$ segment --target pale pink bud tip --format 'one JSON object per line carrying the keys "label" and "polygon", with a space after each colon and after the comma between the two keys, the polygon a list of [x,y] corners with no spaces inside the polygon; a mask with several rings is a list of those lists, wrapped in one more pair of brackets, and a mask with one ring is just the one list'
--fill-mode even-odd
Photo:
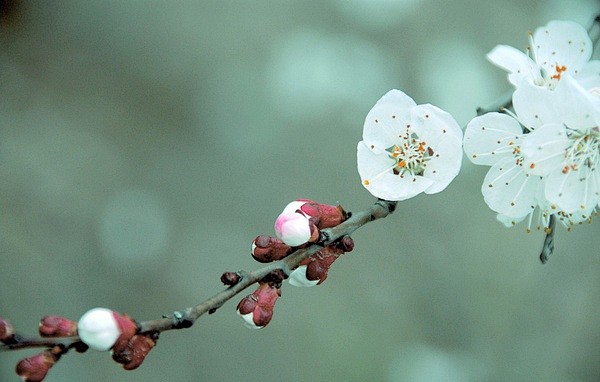
{"label": "pale pink bud tip", "polygon": [[39,332],[42,337],[68,337],[77,335],[77,322],[71,320],[63,317],[52,315],[47,315],[40,320]]}
{"label": "pale pink bud tip", "polygon": [[283,213],[279,215],[275,223],[275,230],[277,237],[283,241],[286,245],[294,247],[302,245],[310,241],[317,241],[319,234],[318,230],[314,224],[310,222],[309,218],[301,212],[293,212],[291,213]]}

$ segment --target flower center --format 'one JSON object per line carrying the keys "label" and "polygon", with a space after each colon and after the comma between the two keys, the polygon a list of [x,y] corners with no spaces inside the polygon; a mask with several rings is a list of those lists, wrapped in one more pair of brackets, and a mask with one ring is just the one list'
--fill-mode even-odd
{"label": "flower center", "polygon": [[392,170],[394,174],[404,177],[406,173],[410,174],[411,176],[422,175],[428,162],[433,154],[433,150],[429,147],[425,141],[419,139],[417,135],[409,130],[409,126],[407,126],[405,134],[400,136],[400,144],[389,147],[387,150],[390,154],[390,158],[394,159],[396,163]]}
{"label": "flower center", "polygon": [[600,132],[597,126],[594,128],[583,132],[576,130],[571,131],[568,135],[573,142],[565,151],[566,162],[562,171],[565,175],[570,171],[574,171],[579,170],[582,166],[586,166],[593,171],[598,163],[600,155]]}
{"label": "flower center", "polygon": [[556,64],[553,68],[553,72],[549,72],[543,68],[540,69],[540,76],[535,80],[535,84],[539,86],[544,86],[551,90],[554,89],[561,78],[563,73],[567,71],[567,67],[563,65]]}

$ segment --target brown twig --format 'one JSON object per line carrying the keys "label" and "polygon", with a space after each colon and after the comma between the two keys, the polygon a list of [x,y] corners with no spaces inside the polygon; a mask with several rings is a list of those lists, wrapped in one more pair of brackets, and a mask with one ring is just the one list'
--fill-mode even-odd
{"label": "brown twig", "polygon": [[[298,250],[281,260],[270,263],[263,267],[251,272],[240,271],[236,273],[241,277],[237,283],[218,293],[195,306],[180,310],[162,318],[158,319],[138,322],[139,333],[146,333],[157,334],[168,330],[188,328],[192,326],[198,318],[207,313],[213,313],[225,303],[245,289],[261,280],[274,271],[281,270],[287,275],[298,266],[301,261],[344,236],[349,235],[362,226],[372,221],[384,218],[395,211],[397,202],[379,200],[369,208],[353,214],[342,223],[334,227],[321,230],[321,240],[316,244]],[[78,336],[67,340],[28,338],[15,337],[14,343],[2,345],[0,351],[5,351],[36,347],[51,348],[57,345],[67,348],[76,347],[80,342]]]}

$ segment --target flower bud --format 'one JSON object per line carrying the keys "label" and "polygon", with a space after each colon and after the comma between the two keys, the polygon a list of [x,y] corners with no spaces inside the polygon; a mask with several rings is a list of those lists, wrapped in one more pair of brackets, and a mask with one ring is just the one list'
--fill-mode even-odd
{"label": "flower bud", "polygon": [[278,237],[280,239],[287,245],[292,247],[302,245],[308,242],[316,242],[319,237],[319,231],[315,224],[310,221],[309,217],[300,211],[295,211],[297,212],[285,213],[285,212],[279,215],[275,223],[275,230]]}
{"label": "flower bud", "polygon": [[50,350],[46,350],[42,352],[30,357],[21,360],[16,367],[16,374],[21,377],[23,381],[30,382],[39,382],[44,380],[49,370],[56,362],[60,358],[60,354],[55,354]]}
{"label": "flower bud", "polygon": [[39,325],[39,332],[42,337],[68,337],[77,335],[77,322],[71,320],[63,317],[52,315],[48,315],[43,317]]}
{"label": "flower bud", "polygon": [[11,323],[4,319],[5,318],[0,317],[0,342],[5,343],[9,343],[13,341],[15,335],[14,328]]}
{"label": "flower bud", "polygon": [[319,237],[319,229],[329,228],[337,225],[346,220],[348,215],[341,206],[335,206],[318,203],[308,199],[299,199],[288,204],[276,220],[275,229],[277,236],[286,244],[290,246],[299,246],[309,242],[317,242]]}
{"label": "flower bud", "polygon": [[280,295],[280,289],[276,287],[274,283],[270,282],[259,282],[259,287],[251,294],[243,298],[239,303],[237,307],[237,312],[243,319],[247,328],[254,329],[258,329],[262,328],[268,324],[272,318],[274,305]]}
{"label": "flower bud", "polygon": [[85,313],[80,319],[78,323],[78,334],[81,340],[92,349],[102,351],[106,351],[117,345],[124,346],[127,342],[137,331],[137,325],[129,316],[120,314],[111,310],[104,308],[94,308]]}
{"label": "flower bud", "polygon": [[239,273],[235,272],[224,272],[221,277],[221,281],[224,285],[233,286],[237,284],[240,280],[241,277]]}
{"label": "flower bud", "polygon": [[279,260],[284,258],[292,252],[292,248],[277,238],[265,235],[262,235],[255,238],[252,244],[252,255],[254,259],[262,263],[266,263]]}
{"label": "flower bud", "polygon": [[[294,286],[303,287],[308,287],[322,284],[326,279],[330,268],[333,263],[344,251],[336,245],[325,247],[301,262],[299,266],[290,274],[289,283]],[[349,241],[345,243],[349,246]]]}
{"label": "flower bud", "polygon": [[335,245],[344,252],[351,252],[354,248],[354,242],[353,240],[350,236],[346,235],[336,241]]}
{"label": "flower bud", "polygon": [[122,364],[125,370],[131,370],[135,369],[141,365],[151,349],[155,346],[156,341],[148,334],[136,334],[128,340],[124,347],[117,349],[117,346],[114,347],[112,356],[115,361]]}
{"label": "flower bud", "polygon": [[312,219],[310,220],[320,229],[328,228],[336,226],[346,220],[347,214],[340,205],[336,206],[318,203],[311,200],[305,199],[303,204],[299,208],[299,210]]}

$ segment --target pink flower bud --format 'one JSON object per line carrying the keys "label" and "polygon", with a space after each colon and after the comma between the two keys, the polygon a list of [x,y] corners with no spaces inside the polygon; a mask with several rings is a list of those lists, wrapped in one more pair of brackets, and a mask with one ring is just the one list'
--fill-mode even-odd
{"label": "pink flower bud", "polygon": [[224,272],[221,277],[221,281],[224,285],[233,286],[237,284],[240,280],[241,277],[239,273],[235,272]]}
{"label": "pink flower bud", "polygon": [[277,236],[286,244],[290,246],[299,246],[309,242],[316,242],[319,237],[319,229],[334,227],[346,220],[348,215],[341,206],[335,206],[318,203],[308,199],[299,199],[288,204],[276,220],[275,229]]}
{"label": "pink flower bud", "polygon": [[319,232],[316,226],[303,212],[298,209],[292,212],[291,211],[290,205],[294,206],[298,204],[298,202],[291,202],[277,218],[275,224],[275,230],[278,237],[280,239],[288,246],[299,246],[307,243],[308,242],[316,242],[319,237]]}
{"label": "pink flower bud", "polygon": [[52,315],[47,315],[40,320],[39,332],[42,337],[68,337],[77,335],[77,322],[71,320],[63,317]]}
{"label": "pink flower bud", "polygon": [[335,245],[325,247],[301,262],[299,266],[290,274],[289,281],[291,285],[302,287],[308,287],[322,284],[326,279],[330,268],[334,261],[343,253],[343,249]]}
{"label": "pink flower bud", "polygon": [[78,334],[81,340],[91,348],[100,351],[106,351],[110,349],[114,346],[125,346],[127,342],[137,331],[137,325],[129,316],[120,314],[109,309],[103,308],[94,308],[85,313],[80,319],[78,323]]}
{"label": "pink flower bud", "polygon": [[25,382],[39,382],[44,380],[49,370],[56,362],[60,358],[60,354],[55,354],[50,350],[45,350],[45,351],[24,359],[19,362],[16,367],[16,374],[22,378]]}
{"label": "pink flower bud", "polygon": [[310,217],[312,222],[320,229],[328,228],[336,226],[346,220],[347,214],[341,206],[335,206],[319,203],[309,200],[304,200],[304,203],[299,208],[306,216]]}
{"label": "pink flower bud", "polygon": [[14,338],[15,332],[14,333],[14,328],[11,323],[4,319],[5,318],[0,317],[0,342],[5,343],[11,342]]}
{"label": "pink flower bud", "polygon": [[354,242],[353,240],[350,236],[346,235],[337,241],[336,246],[342,250],[344,252],[351,252],[354,248]]}
{"label": "pink flower bud", "polygon": [[246,328],[257,329],[262,328],[268,324],[271,320],[273,315],[273,310],[275,303],[280,296],[280,289],[272,282],[259,282],[258,288],[251,294],[243,298],[239,303],[237,307],[237,313],[244,319]]}
{"label": "pink flower bud", "polygon": [[126,345],[122,348],[117,349],[116,344],[113,350],[113,354],[112,356],[115,361],[122,364],[125,370],[131,370],[135,369],[141,365],[151,349],[155,346],[156,341],[148,334],[136,334],[127,341]]}
{"label": "pink flower bud", "polygon": [[292,252],[292,248],[277,238],[265,235],[262,235],[255,238],[252,244],[252,255],[254,259],[262,263],[266,263],[279,260],[284,258]]}
{"label": "pink flower bud", "polygon": [[138,330],[138,326],[132,318],[126,314],[121,315],[118,313],[113,311],[113,315],[117,323],[120,333],[112,348],[113,351],[119,351],[127,347],[128,343],[132,337],[136,334]]}

